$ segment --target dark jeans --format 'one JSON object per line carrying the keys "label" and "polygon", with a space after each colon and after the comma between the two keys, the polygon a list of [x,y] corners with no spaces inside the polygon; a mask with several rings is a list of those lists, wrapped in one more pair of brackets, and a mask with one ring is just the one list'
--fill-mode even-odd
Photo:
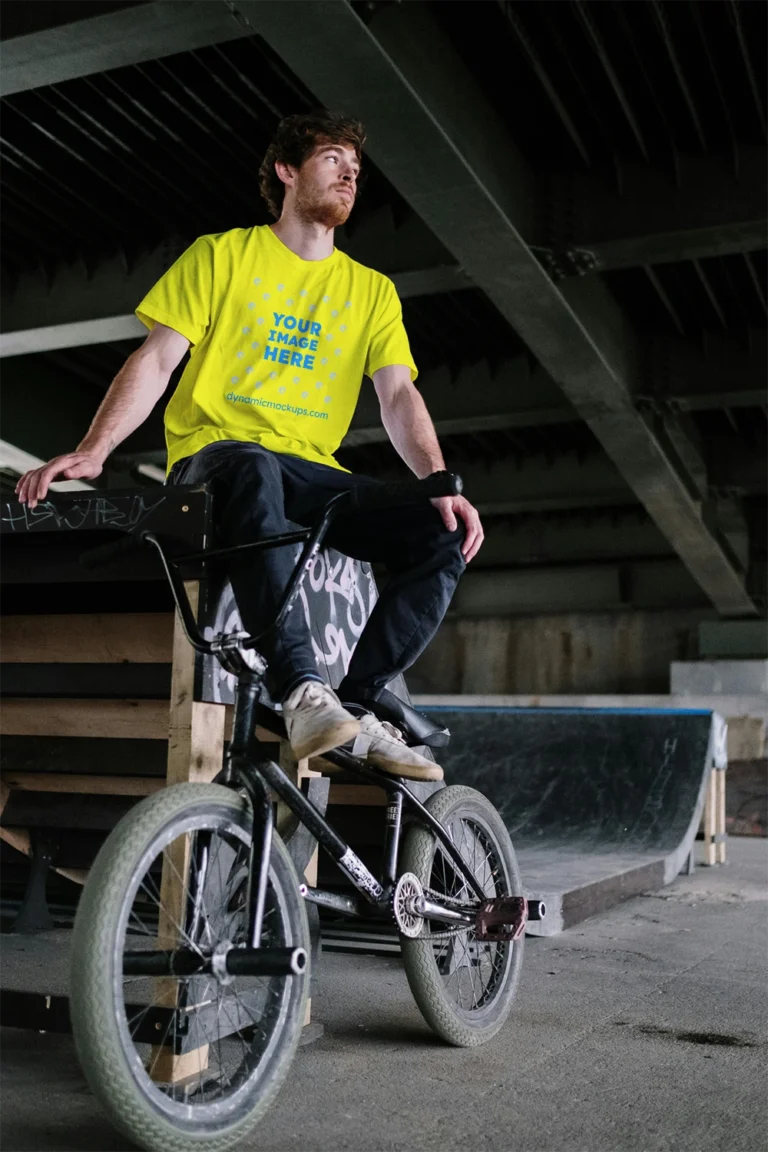
{"label": "dark jeans", "polygon": [[[384,564],[391,575],[363,630],[338,693],[346,701],[374,700],[392,678],[409,668],[431,640],[443,618],[465,564],[461,552],[463,528],[449,533],[436,509],[427,500],[421,505],[351,512],[338,517],[326,536],[326,544],[351,558]],[[212,494],[219,546],[245,543],[315,525],[331,497],[358,485],[378,484],[373,480],[246,443],[227,441],[213,444],[174,465],[168,483],[183,484],[207,483]],[[228,572],[243,624],[253,635],[262,632],[273,621],[295,564],[295,548],[281,547],[228,560]],[[281,700],[306,677],[319,677],[311,641],[302,612],[293,609],[279,631],[271,630],[259,646],[269,665],[267,684],[274,699]]]}

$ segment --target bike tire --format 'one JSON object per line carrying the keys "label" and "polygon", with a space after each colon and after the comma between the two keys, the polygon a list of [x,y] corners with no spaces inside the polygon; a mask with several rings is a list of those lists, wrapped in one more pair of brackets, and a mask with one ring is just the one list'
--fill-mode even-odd
{"label": "bike tire", "polygon": [[[167,1102],[136,1057],[139,1042],[126,1032],[129,1005],[123,1001],[122,951],[142,868],[159,846],[208,826],[224,828],[228,843],[237,843],[236,851],[246,858],[251,826],[249,805],[236,791],[217,785],[181,784],[166,789],[136,805],[109,835],[90,872],[77,911],[73,935],[70,1005],[73,1032],[79,1061],[93,1093],[117,1128],[149,1152],[224,1152],[245,1138],[269,1107],[289,1071],[304,1025],[309,984],[309,967],[301,975],[269,979],[283,983],[269,986],[264,999],[275,1022],[268,1038],[246,1041],[236,1033],[244,1051],[259,1051],[252,1078],[244,1078],[219,1116],[211,1105],[195,1108]],[[311,952],[307,919],[296,873],[285,846],[275,833],[272,846],[268,891],[278,942]]]}
{"label": "bike tire", "polygon": [[[472,928],[453,936],[453,954],[443,953],[440,940],[400,936],[402,955],[408,982],[420,1011],[434,1032],[448,1043],[461,1047],[475,1047],[488,1041],[500,1030],[510,1013],[519,982],[523,957],[524,937],[514,942],[488,944],[474,940]],[[451,830],[453,840],[469,864],[476,860],[479,846],[492,866],[473,867],[487,896],[523,896],[522,882],[512,842],[496,809],[479,791],[463,786],[451,786],[434,793],[424,804],[434,818]],[[456,877],[434,834],[425,824],[413,823],[405,834],[400,861],[400,871],[413,873],[424,887],[451,895],[449,876]],[[492,981],[475,1006],[461,1003],[461,957],[446,977],[459,947],[464,948],[463,957],[474,990],[473,968],[481,971],[484,956],[490,963]],[[444,930],[446,925],[427,921],[422,934]],[[465,830],[466,851],[461,845]]]}

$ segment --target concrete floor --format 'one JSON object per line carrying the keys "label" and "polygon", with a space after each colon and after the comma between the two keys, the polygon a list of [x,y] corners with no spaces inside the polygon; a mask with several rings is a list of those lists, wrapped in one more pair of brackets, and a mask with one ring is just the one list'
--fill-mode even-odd
{"label": "concrete floor", "polygon": [[[661,892],[639,897],[556,938],[528,939],[518,1002],[501,1036],[478,1050],[451,1049],[434,1040],[418,1014],[397,959],[326,954],[313,1005],[315,1018],[325,1023],[324,1037],[300,1050],[292,1076],[256,1136],[242,1148],[267,1152],[406,1152],[486,1149],[501,1152],[698,1152],[757,1152],[768,1147],[768,1113],[766,1089],[768,896],[768,842],[760,840],[730,840],[728,866],[683,877]],[[75,1062],[70,1038],[2,1029],[2,1146],[5,1152],[116,1152],[131,1148],[99,1115]]]}

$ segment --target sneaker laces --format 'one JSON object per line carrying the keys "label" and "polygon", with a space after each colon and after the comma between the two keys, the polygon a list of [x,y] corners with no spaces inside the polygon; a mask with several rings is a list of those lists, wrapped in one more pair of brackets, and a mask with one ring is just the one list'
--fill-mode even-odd
{"label": "sneaker laces", "polygon": [[324,684],[313,680],[308,680],[296,688],[285,705],[294,710],[299,708],[318,707],[326,701],[329,690]]}
{"label": "sneaker laces", "polygon": [[401,731],[391,723],[386,721],[381,721],[372,713],[367,713],[361,720],[365,733],[375,736],[388,736],[392,739],[401,744],[407,746],[406,742]]}

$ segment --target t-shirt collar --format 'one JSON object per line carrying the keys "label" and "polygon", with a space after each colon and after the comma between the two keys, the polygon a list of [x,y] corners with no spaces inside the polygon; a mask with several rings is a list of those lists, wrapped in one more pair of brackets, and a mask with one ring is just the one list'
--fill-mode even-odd
{"label": "t-shirt collar", "polygon": [[328,256],[320,260],[312,261],[303,259],[281,241],[269,225],[262,225],[269,242],[276,246],[284,258],[295,262],[307,271],[315,267],[319,269],[327,268],[337,259],[339,250],[334,246],[332,253]]}

